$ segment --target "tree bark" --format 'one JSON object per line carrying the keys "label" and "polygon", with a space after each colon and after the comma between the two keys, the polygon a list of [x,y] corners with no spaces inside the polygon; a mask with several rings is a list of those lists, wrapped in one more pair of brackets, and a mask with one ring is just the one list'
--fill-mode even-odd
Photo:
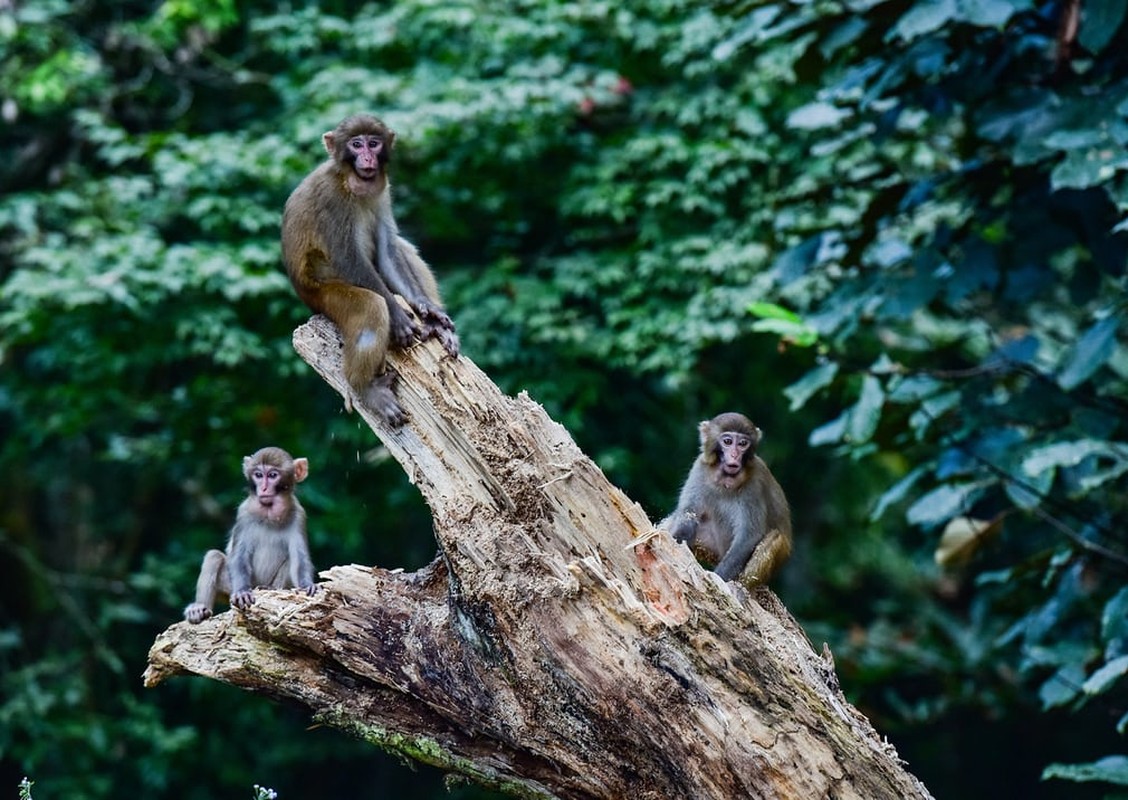
{"label": "tree bark", "polygon": [[[439,558],[415,574],[354,564],[322,571],[322,591],[311,598],[295,591],[259,591],[249,611],[221,613],[199,625],[175,624],[155,639],[144,680],[150,687],[175,674],[193,673],[305,705],[317,718],[383,747],[519,796],[554,798],[824,798],[870,800],[931,797],[840,690],[828,648],[817,655],[796,623],[769,588],[750,593],[699,567],[687,548],[655,530],[640,507],[618,490],[537,403],[525,396],[507,397],[465,356],[451,361],[433,341],[390,357],[400,377],[397,393],[411,420],[393,431],[359,403],[355,405],[423,494],[433,513]],[[345,395],[337,331],[317,316],[294,332],[294,347],[334,388]]]}

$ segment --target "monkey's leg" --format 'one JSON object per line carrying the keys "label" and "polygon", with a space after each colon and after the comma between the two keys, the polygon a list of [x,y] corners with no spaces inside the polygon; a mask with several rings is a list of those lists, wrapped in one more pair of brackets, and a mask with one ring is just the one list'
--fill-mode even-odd
{"label": "monkey's leg", "polygon": [[185,619],[194,625],[213,615],[213,608],[217,593],[228,593],[230,589],[227,577],[225,553],[218,550],[209,550],[204,557],[197,583],[195,602],[188,605],[184,610]]}
{"label": "monkey's leg", "polygon": [[386,371],[385,366],[389,337],[389,322],[388,307],[384,299],[374,292],[357,287],[342,284],[324,288],[322,295],[322,306],[326,314],[337,324],[344,342],[343,357],[345,376],[353,392],[382,416],[389,425],[397,427],[406,422],[406,415],[394,396],[395,374]]}

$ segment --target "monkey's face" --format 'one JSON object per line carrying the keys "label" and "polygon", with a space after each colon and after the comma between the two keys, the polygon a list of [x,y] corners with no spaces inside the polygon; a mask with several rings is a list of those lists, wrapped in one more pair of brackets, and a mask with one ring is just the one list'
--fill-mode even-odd
{"label": "monkey's face", "polygon": [[720,434],[717,440],[716,451],[719,472],[725,477],[735,477],[742,471],[748,458],[754,453],[752,437],[742,433],[730,431],[725,431]]}
{"label": "monkey's face", "polygon": [[366,181],[374,180],[379,174],[381,162],[380,155],[384,146],[382,139],[374,134],[359,135],[349,138],[346,143],[346,158],[352,165],[354,171],[359,178]]}
{"label": "monkey's face", "polygon": [[288,512],[286,499],[292,487],[293,480],[291,471],[280,466],[263,463],[251,465],[247,473],[248,481],[263,514],[267,516],[277,516]]}

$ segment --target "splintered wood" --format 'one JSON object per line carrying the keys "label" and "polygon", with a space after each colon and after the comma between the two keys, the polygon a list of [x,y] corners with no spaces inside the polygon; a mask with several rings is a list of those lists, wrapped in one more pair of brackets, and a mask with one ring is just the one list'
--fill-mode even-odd
{"label": "splintered wood", "polygon": [[[322,572],[322,591],[312,598],[293,591],[260,591],[251,610],[222,613],[196,626],[178,622],[158,637],[151,650],[144,683],[153,687],[171,675],[193,673],[308,706],[315,717],[391,750],[519,796],[554,798],[766,798],[894,800],[931,797],[839,689],[831,660],[815,653],[799,627],[768,588],[749,593],[700,568],[687,549],[654,529],[642,509],[616,488],[538,404],[525,395],[506,397],[466,356],[451,360],[434,341],[391,355],[390,366],[401,375],[396,394],[411,419],[396,430],[354,400],[355,407],[403,467],[432,510],[439,557],[415,574],[376,566],[342,565]],[[349,392],[340,368],[340,341],[333,324],[317,316],[294,333],[295,349],[337,392]]]}

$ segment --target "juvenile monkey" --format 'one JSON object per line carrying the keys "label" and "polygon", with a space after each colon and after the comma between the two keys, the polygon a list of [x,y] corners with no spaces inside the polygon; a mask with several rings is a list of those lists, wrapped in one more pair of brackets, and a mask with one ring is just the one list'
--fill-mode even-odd
{"label": "juvenile monkey", "polygon": [[287,451],[274,447],[266,447],[243,459],[243,471],[248,483],[249,495],[240,505],[224,551],[212,550],[205,553],[197,583],[196,600],[184,609],[185,619],[194,624],[210,617],[217,595],[229,596],[232,607],[244,609],[255,603],[253,588],[301,588],[311,595],[317,592],[306,532],[306,514],[294,493],[294,486],[308,476],[308,460],[304,458],[293,459]]}
{"label": "juvenile monkey", "polygon": [[[286,202],[282,223],[282,254],[291,281],[299,297],[313,310],[324,314],[336,324],[344,341],[344,371],[354,396],[363,398],[394,427],[407,419],[394,394],[395,375],[386,371],[385,362],[388,347],[405,348],[417,339],[437,338],[450,355],[457,358],[460,347],[454,324],[443,307],[433,275],[412,244],[400,235],[393,215],[387,167],[396,134],[374,116],[362,114],[347,118],[321,138],[329,157],[303,180]],[[421,322],[415,322],[393,297],[393,292],[402,296]]]}
{"label": "juvenile monkey", "polygon": [[676,541],[687,542],[698,556],[715,565],[715,572],[726,580],[738,580],[750,587],[767,582],[790,555],[792,545],[790,511],[785,495],[765,463],[756,453],[762,432],[744,415],[729,412],[699,423],[701,450],[682,489],[676,510],[657,526],[671,533]]}

